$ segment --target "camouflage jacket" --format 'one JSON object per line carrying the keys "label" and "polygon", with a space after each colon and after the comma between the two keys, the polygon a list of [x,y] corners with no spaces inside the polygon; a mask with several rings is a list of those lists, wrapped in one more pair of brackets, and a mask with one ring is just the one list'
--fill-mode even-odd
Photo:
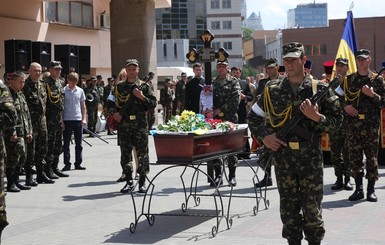
{"label": "camouflage jacket", "polygon": [[7,86],[0,82],[0,131],[5,132],[7,132],[7,135],[16,135],[17,114],[16,109],[13,102],[13,99],[9,90]]}
{"label": "camouflage jacket", "polygon": [[[268,82],[264,91],[253,106],[248,116],[248,122],[251,133],[261,142],[264,137],[278,131],[286,123],[290,120],[290,116],[283,125],[277,126],[279,123],[284,121],[284,115],[277,116],[290,106],[292,106],[293,111],[306,99],[312,97],[313,93],[312,86],[312,80],[309,75],[307,75],[295,94],[289,83],[288,78],[281,78]],[[334,93],[335,92],[329,90],[325,98],[319,102],[319,112],[324,115],[319,123],[305,117],[298,124],[298,125],[314,135],[315,138],[320,138],[323,131],[328,132],[338,129],[342,122],[343,117],[342,112],[338,98]],[[304,141],[303,139],[291,132],[285,140]],[[267,108],[264,107],[271,102],[272,108],[270,113]],[[318,86],[326,86],[328,85],[320,81],[316,81]],[[272,127],[273,123],[277,127]],[[267,93],[270,98],[267,97]]]}
{"label": "camouflage jacket", "polygon": [[171,105],[173,101],[173,97],[174,93],[173,89],[169,87],[162,87],[160,91],[160,104],[163,106],[169,106]]}
{"label": "camouflage jacket", "polygon": [[185,102],[185,93],[186,85],[185,81],[181,80],[176,84],[175,95],[175,100],[183,105]]}
{"label": "camouflage jacket", "polygon": [[102,98],[99,87],[88,86],[88,87],[84,89],[84,92],[86,96],[88,98],[87,96],[92,95],[93,99],[92,101],[86,100],[86,104],[87,108],[92,107],[96,107],[98,103],[100,103],[102,102],[101,98]]}
{"label": "camouflage jacket", "polygon": [[16,128],[16,132],[18,137],[24,137],[28,135],[32,135],[32,131],[33,129],[29,111],[27,103],[23,93],[21,91],[17,92],[16,92],[11,89],[10,91],[16,111],[17,115]]}
{"label": "camouflage jacket", "polygon": [[221,79],[218,77],[214,78],[212,83],[213,89],[213,109],[220,109],[221,113],[218,118],[224,121],[229,121],[234,123],[238,123],[238,117],[237,113],[240,101],[240,96],[241,90],[239,82],[237,78],[227,75],[225,79]]}
{"label": "camouflage jacket", "polygon": [[27,78],[24,86],[22,91],[25,97],[29,110],[31,119],[33,124],[35,125],[35,123],[40,122],[42,117],[45,115],[46,111],[47,94],[45,84],[41,81],[36,82],[38,83],[33,82],[30,78]]}
{"label": "camouflage jacket", "polygon": [[64,109],[64,90],[62,80],[59,79],[55,80],[51,77],[49,77],[45,80],[45,84],[47,93],[46,111],[46,115],[55,115],[62,112]]}
{"label": "camouflage jacket", "polygon": [[[358,110],[358,114],[365,115],[364,118],[366,120],[379,120],[378,113],[379,109],[384,106],[385,94],[384,84],[384,80],[380,75],[377,79],[373,79],[378,75],[376,73],[370,72],[369,76],[360,76],[357,72],[347,76],[347,78],[341,86],[344,92],[344,98],[342,101],[342,106],[351,105]],[[363,93],[362,93],[361,89],[364,85],[368,85],[369,87],[373,87],[374,92],[378,94],[371,98]],[[348,119],[354,119],[350,116],[348,116]]]}
{"label": "camouflage jacket", "polygon": [[[128,81],[122,81],[118,83],[115,87],[114,94],[116,98],[116,107],[123,119],[129,115],[134,114],[138,114],[146,112],[150,109],[155,108],[157,104],[157,100],[155,95],[153,91],[148,84],[138,79],[133,83],[128,83]],[[132,92],[136,88],[141,90],[145,98],[143,101],[133,95]]]}

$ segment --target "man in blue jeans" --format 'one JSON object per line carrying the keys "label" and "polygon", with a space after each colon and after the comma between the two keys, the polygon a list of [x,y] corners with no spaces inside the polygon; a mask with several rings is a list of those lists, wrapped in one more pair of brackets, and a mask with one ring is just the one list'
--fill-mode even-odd
{"label": "man in blue jeans", "polygon": [[78,73],[72,72],[67,76],[68,84],[65,86],[64,91],[65,95],[64,102],[64,113],[63,117],[64,127],[63,137],[64,145],[63,149],[64,153],[64,165],[63,171],[67,171],[71,169],[70,156],[70,144],[72,132],[74,132],[75,146],[75,164],[74,162],[75,169],[81,170],[85,170],[86,168],[81,166],[82,160],[82,126],[86,124],[86,115],[85,94],[82,88],[81,88],[76,85],[79,79]]}

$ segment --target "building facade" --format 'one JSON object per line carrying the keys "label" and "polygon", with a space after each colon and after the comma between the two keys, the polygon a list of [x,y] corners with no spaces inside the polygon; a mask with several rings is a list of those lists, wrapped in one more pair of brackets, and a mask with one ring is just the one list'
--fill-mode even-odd
{"label": "building facade", "polygon": [[305,28],[320,27],[324,27],[328,26],[327,3],[317,3],[313,3],[305,4],[301,4],[297,5],[297,7],[293,9],[289,9],[287,15],[288,24],[288,28]]}

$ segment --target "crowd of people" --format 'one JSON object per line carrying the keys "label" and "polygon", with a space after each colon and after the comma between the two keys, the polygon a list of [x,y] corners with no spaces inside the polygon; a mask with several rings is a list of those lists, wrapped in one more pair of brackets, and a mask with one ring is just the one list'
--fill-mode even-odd
{"label": "crowd of people", "polygon": [[[291,244],[300,244],[304,234],[310,245],[320,244],[325,234],[322,212],[324,155],[321,149],[322,134],[329,133],[331,143],[331,162],[335,167],[336,182],[331,186],[332,190],[354,190],[349,179],[354,178],[355,189],[348,199],[353,202],[364,198],[363,177],[368,179],[366,199],[371,202],[376,202],[375,183],[378,179],[379,113],[385,102],[385,90],[382,74],[376,74],[369,69],[371,61],[370,50],[362,49],[356,54],[357,72],[347,75],[349,63],[347,58],[342,57],[329,64],[321,81],[311,75],[311,62],[307,59],[302,43],[293,42],[282,46],[283,66],[274,57],[265,61],[265,73],[242,79],[242,68],[234,66],[230,68],[228,60],[217,60],[216,75],[208,84],[202,75],[203,67],[198,63],[193,64],[194,77],[187,77],[186,73],[182,73],[179,80],[166,79],[160,91],[159,101],[163,110],[163,123],[167,123],[173,115],[180,115],[183,110],[190,110],[202,114],[201,96],[206,90],[213,93],[212,118],[249,125],[253,144],[246,140],[243,153],[228,159],[228,180],[230,186],[237,186],[236,169],[239,159],[248,159],[257,146],[262,146],[272,152],[271,162],[264,163],[263,168],[265,172],[263,179],[254,185],[258,188],[273,185],[271,168],[275,165],[275,175],[280,196],[280,208],[283,227],[282,235]],[[5,174],[7,180],[6,191],[16,193],[43,184],[54,184],[56,179],[69,176],[66,172],[73,166],[75,170],[84,170],[82,152],[82,139],[85,132],[91,137],[98,137],[97,121],[101,114],[105,117],[107,134],[114,135],[117,129],[117,143],[121,151],[120,162],[122,174],[117,181],[126,183],[120,192],[125,193],[135,190],[134,178],[138,180],[138,192],[145,193],[147,176],[150,170],[148,136],[154,125],[157,100],[152,81],[154,73],[150,72],[147,77],[139,79],[140,63],[137,59],[128,59],[118,75],[108,78],[105,86],[101,75],[86,80],[74,72],[66,74],[64,82],[61,74],[62,68],[60,61],[51,61],[47,73],[42,74],[42,66],[35,62],[29,64],[28,77],[20,71],[5,75],[0,85],[0,128],[1,132],[0,147],[0,175]],[[213,168],[213,178],[210,185],[218,187],[224,183],[220,160],[213,160],[209,163]],[[284,138],[280,138],[280,129],[290,122],[297,109],[304,116]],[[0,232],[7,224],[3,190],[0,195]],[[327,87],[332,78],[331,67],[335,66],[337,77],[342,84],[335,90]],[[325,97],[315,104],[309,99],[326,88]],[[70,146],[73,134],[75,143],[75,163],[71,163]],[[63,168],[59,167],[59,157],[63,153]],[[25,172],[25,182],[20,180],[21,172]]]}

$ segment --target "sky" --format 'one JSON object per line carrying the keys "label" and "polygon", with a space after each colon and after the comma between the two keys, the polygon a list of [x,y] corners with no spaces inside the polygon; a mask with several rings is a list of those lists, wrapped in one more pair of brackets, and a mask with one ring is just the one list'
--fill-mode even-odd
{"label": "sky", "polygon": [[[287,27],[287,10],[295,8],[298,4],[305,3],[312,3],[315,1],[307,0],[246,0],[247,8],[247,16],[248,18],[253,11],[258,15],[260,12],[264,30],[268,30],[283,29]],[[372,17],[385,16],[384,0],[318,0],[314,3],[328,3],[328,19],[345,19],[347,15],[346,14],[353,1],[354,5],[352,9],[354,18]]]}

